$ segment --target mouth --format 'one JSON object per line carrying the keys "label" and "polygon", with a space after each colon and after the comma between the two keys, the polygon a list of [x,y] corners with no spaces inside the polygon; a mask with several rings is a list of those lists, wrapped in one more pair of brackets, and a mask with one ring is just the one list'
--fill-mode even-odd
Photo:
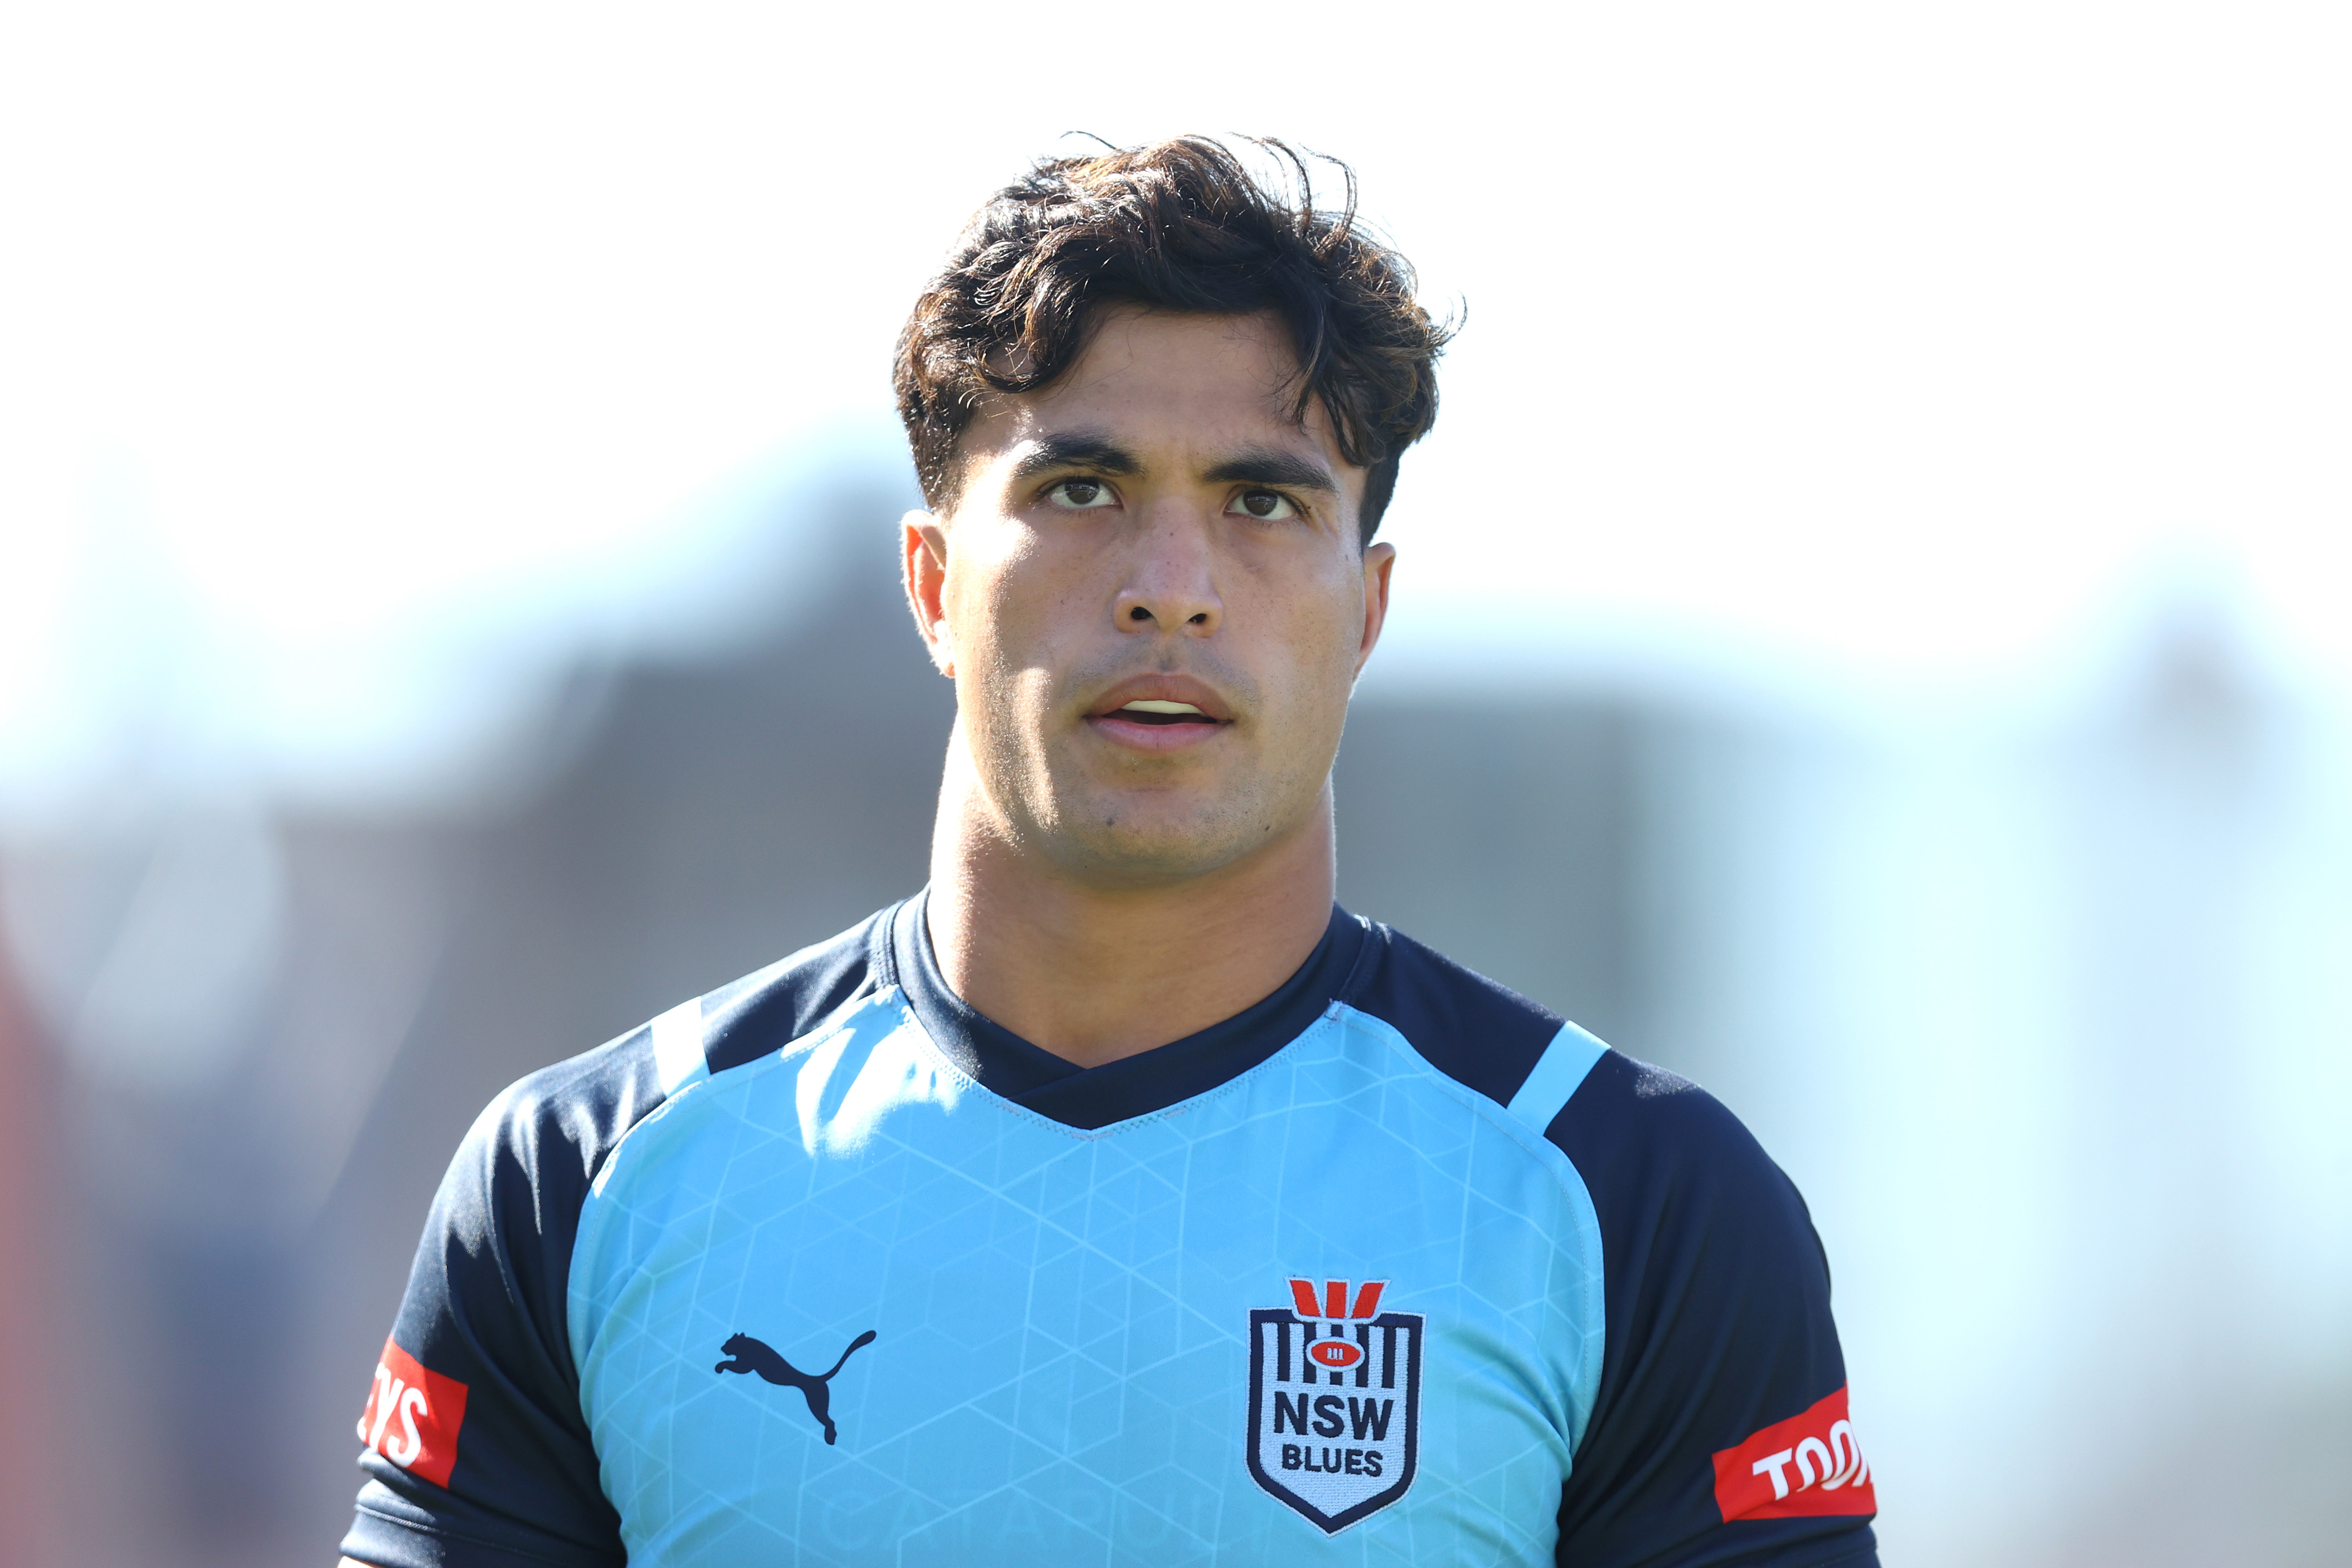
{"label": "mouth", "polygon": [[1169,727],[1190,725],[1215,727],[1221,723],[1192,704],[1163,699],[1139,699],[1127,703],[1103,716],[1151,726]]}
{"label": "mouth", "polygon": [[1167,753],[1206,743],[1232,727],[1233,719],[1222,698],[1200,682],[1185,676],[1159,676],[1129,681],[1106,694],[1086,718],[1087,726],[1097,735],[1129,749],[1152,753]]}

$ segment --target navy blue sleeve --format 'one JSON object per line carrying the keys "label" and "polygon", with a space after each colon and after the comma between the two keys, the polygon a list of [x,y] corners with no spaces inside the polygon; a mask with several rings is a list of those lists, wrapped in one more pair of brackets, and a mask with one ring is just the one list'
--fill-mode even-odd
{"label": "navy blue sleeve", "polygon": [[526,1079],[492,1103],[464,1140],[437,1194],[360,1429],[366,1476],[342,1554],[383,1568],[468,1568],[530,1563],[604,1568],[625,1561],[617,1517],[600,1490],[597,1458],[581,1410],[567,1325],[567,1279],[578,1218],[595,1169],[625,1131],[661,1101],[649,1030],[642,1029],[606,1047]]}
{"label": "navy blue sleeve", "polygon": [[1547,1129],[1585,1179],[1601,1228],[1608,1333],[1598,1398],[1563,1491],[1558,1562],[1565,1568],[1853,1568],[1874,1563],[1874,1490],[1845,1411],[1845,1375],[1831,1310],[1827,1261],[1799,1192],[1727,1110],[1687,1081],[1609,1051]]}
{"label": "navy blue sleeve", "polygon": [[[465,1138],[439,1189],[358,1428],[365,1480],[342,1554],[380,1568],[511,1568],[515,1563],[605,1568],[625,1561],[618,1517],[602,1490],[597,1453],[583,1413],[568,1326],[568,1279],[580,1216],[595,1176],[625,1134],[665,1100],[652,1025],[527,1078],[493,1102]],[[782,1048],[869,985],[872,948],[887,913],[702,998],[699,1034],[704,1064],[714,1072]]]}

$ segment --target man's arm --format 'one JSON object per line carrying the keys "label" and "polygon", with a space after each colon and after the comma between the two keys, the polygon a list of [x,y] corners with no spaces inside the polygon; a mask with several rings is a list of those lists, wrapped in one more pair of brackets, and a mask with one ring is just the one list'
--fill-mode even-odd
{"label": "man's arm", "polygon": [[566,1287],[578,1218],[596,1166],[625,1131],[662,1099],[649,1028],[522,1081],[486,1109],[460,1146],[433,1205],[394,1326],[376,1366],[357,1431],[365,1475],[350,1532],[340,1545],[345,1562],[382,1568],[617,1568],[625,1560],[617,1515],[601,1490],[594,1446],[582,1412],[566,1316]]}
{"label": "man's arm", "polygon": [[1874,1563],[1874,1487],[1846,1409],[1846,1376],[1831,1310],[1828,1264],[1798,1191],[1727,1109],[1687,1082],[1612,1051],[1604,1055],[1547,1131],[1587,1181],[1602,1232],[1608,1320],[1601,1390],[1561,1499],[1559,1562],[1582,1568],[1673,1568],[1732,1560],[1759,1568],[1859,1568]]}

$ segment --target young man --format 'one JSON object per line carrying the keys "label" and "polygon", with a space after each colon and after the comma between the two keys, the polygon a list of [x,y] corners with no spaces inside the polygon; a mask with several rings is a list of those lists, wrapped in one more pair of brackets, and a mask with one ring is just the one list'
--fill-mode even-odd
{"label": "young man", "polygon": [[1441,332],[1413,303],[1408,267],[1351,223],[1258,183],[1220,145],[1192,140],[1042,165],[983,208],[905,329],[897,386],[929,507],[904,526],[905,581],[918,628],[958,695],[927,890],[846,932],[516,1086],[484,1113],[446,1177],[359,1429],[368,1479],[344,1552],[373,1564],[1171,1563],[1857,1564],[1874,1563],[1872,1481],[1849,1423],[1825,1264],[1799,1195],[1729,1115],[1706,1096],[1391,931],[1335,908],[1330,773],[1352,685],[1381,631],[1394,552],[1372,538],[1404,447],[1430,427]]}

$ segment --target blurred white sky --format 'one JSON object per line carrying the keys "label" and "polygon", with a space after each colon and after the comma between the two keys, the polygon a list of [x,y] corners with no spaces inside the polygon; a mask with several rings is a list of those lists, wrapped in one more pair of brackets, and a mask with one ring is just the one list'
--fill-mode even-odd
{"label": "blurred white sky", "polygon": [[2352,22],[2329,6],[2040,4],[1957,6],[1101,7],[14,7],[0,34],[0,793],[26,800],[159,746],[176,768],[354,779],[461,745],[511,686],[583,647],[689,637],[747,610],[735,558],[770,494],[836,457],[892,463],[887,350],[915,288],[976,202],[1071,129],[1130,141],[1191,129],[1278,133],[1354,162],[1369,210],[1420,264],[1431,303],[1469,302],[1437,434],[1408,461],[1391,530],[1404,552],[1390,666],[1686,667],[1885,702],[1922,689],[2045,684],[2102,648],[2148,598],[2203,593],[2242,621],[2276,666],[2352,685],[2350,550]]}

